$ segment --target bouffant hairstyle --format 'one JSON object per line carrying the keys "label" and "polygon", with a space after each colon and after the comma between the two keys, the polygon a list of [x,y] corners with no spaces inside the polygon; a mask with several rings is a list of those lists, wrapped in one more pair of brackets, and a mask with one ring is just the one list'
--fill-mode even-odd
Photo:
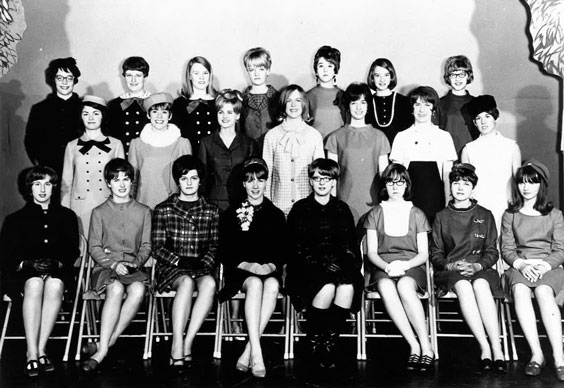
{"label": "bouffant hairstyle", "polygon": [[58,71],[61,70],[71,73],[74,77],[74,84],[77,84],[81,75],[79,68],[77,67],[76,60],[70,56],[66,58],[58,58],[51,61],[48,66],[45,72],[46,80],[47,84],[54,88],[55,86],[55,78]]}
{"label": "bouffant hairstyle", "polygon": [[246,70],[247,70],[252,66],[264,66],[268,70],[270,70],[272,62],[270,52],[262,47],[255,47],[257,48],[252,48],[248,50],[245,54],[243,58],[243,62]]}
{"label": "bouffant hairstyle", "polygon": [[201,181],[203,181],[205,177],[205,168],[202,162],[196,157],[192,155],[183,155],[174,161],[172,167],[172,172],[173,178],[176,184],[179,185],[179,179],[190,171],[192,170],[196,170]]}
{"label": "bouffant hairstyle", "polygon": [[108,161],[104,169],[104,178],[106,183],[110,183],[114,179],[118,177],[120,172],[124,172],[125,176],[129,178],[133,182],[135,178],[134,168],[128,161],[122,158],[115,158]]}
{"label": "bouffant hairstyle", "polygon": [[458,55],[449,57],[445,63],[444,70],[443,78],[446,84],[450,85],[450,73],[457,71],[465,71],[468,77],[466,82],[469,84],[474,80],[473,69],[470,60],[466,56],[462,55]]}
{"label": "bouffant hairstyle", "polygon": [[421,86],[412,90],[409,95],[409,100],[413,111],[413,105],[420,99],[425,102],[433,104],[432,113],[433,113],[432,120],[433,124],[438,125],[439,115],[439,97],[436,91],[432,87],[428,86]]}
{"label": "bouffant hairstyle", "polygon": [[135,71],[139,71],[143,73],[144,77],[148,77],[149,73],[149,65],[146,60],[142,57],[136,56],[132,56],[125,59],[122,65],[122,75],[125,76],[126,71],[129,70]]}
{"label": "bouffant hairstyle", "polygon": [[226,103],[232,104],[234,112],[237,114],[240,114],[242,109],[242,104],[243,98],[241,93],[237,90],[225,89],[220,91],[216,97],[215,102],[215,107],[218,112]]}
{"label": "bouffant hairstyle", "polygon": [[315,74],[317,74],[317,66],[321,58],[325,59],[328,62],[334,65],[335,74],[338,74],[340,68],[341,54],[339,50],[330,46],[326,45],[319,48],[316,53],[314,57],[313,68]]}

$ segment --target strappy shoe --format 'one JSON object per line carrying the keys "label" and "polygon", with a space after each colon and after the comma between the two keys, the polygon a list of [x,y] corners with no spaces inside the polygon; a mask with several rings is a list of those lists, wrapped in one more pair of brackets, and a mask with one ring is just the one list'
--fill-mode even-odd
{"label": "strappy shoe", "polygon": [[47,373],[51,372],[55,370],[55,366],[54,365],[49,358],[45,355],[38,357],[39,369],[40,373]]}
{"label": "strappy shoe", "polygon": [[183,369],[185,365],[184,360],[184,358],[179,358],[175,359],[171,355],[170,360],[169,368],[173,371],[177,373],[180,373]]}
{"label": "strappy shoe", "polygon": [[27,362],[25,367],[24,372],[28,377],[37,377],[39,374],[39,365],[38,360],[32,359]]}
{"label": "strappy shoe", "polygon": [[183,360],[185,365],[191,365],[193,358],[192,360],[192,355],[190,354],[186,354],[184,355],[183,356]]}
{"label": "strappy shoe", "polygon": [[254,377],[261,378],[265,378],[266,374],[266,372],[265,365],[263,361],[259,362],[253,362],[251,366],[251,372]]}
{"label": "strappy shoe", "polygon": [[426,373],[427,372],[431,371],[433,368],[434,356],[433,356],[424,355],[420,357],[419,368],[420,372]]}
{"label": "strappy shoe", "polygon": [[248,372],[250,364],[249,359],[246,357],[244,357],[244,352],[243,355],[241,355],[237,361],[236,366],[235,365],[236,370],[241,372],[244,373]]}
{"label": "strappy shoe", "polygon": [[406,369],[410,371],[416,370],[419,366],[420,360],[420,356],[417,354],[411,354],[407,360]]}

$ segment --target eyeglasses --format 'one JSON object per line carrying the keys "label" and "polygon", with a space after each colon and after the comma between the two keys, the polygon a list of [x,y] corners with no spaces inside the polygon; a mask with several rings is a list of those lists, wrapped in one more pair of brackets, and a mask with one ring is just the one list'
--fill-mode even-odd
{"label": "eyeglasses", "polygon": [[322,182],[326,183],[332,180],[334,178],[328,177],[323,176],[323,177],[316,176],[311,178],[314,182],[318,183]]}
{"label": "eyeglasses", "polygon": [[406,181],[404,180],[399,180],[395,181],[386,181],[386,185],[391,187],[395,185],[399,187],[401,187],[405,185]]}
{"label": "eyeglasses", "polygon": [[75,78],[74,76],[61,76],[59,75],[54,78],[58,81],[61,82],[63,82],[65,80],[68,82],[73,82]]}
{"label": "eyeglasses", "polygon": [[449,77],[455,79],[457,78],[461,79],[467,77],[468,73],[465,71],[460,71],[456,73],[451,73],[450,72]]}

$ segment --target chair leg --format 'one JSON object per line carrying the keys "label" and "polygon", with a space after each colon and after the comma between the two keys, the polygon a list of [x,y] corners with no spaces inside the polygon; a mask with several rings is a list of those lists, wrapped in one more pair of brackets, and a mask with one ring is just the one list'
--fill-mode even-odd
{"label": "chair leg", "polygon": [[284,360],[292,359],[293,355],[290,351],[291,346],[290,345],[292,340],[291,333],[292,332],[291,325],[291,316],[292,310],[289,296],[285,296],[285,307],[284,324],[285,331],[284,340],[285,338],[284,345]]}
{"label": "chair leg", "polygon": [[509,303],[505,303],[506,311],[506,321],[508,326],[509,332],[509,336],[511,343],[512,353],[512,357],[513,361],[518,361],[518,357],[515,344],[515,340],[513,328],[513,324],[511,312]]}
{"label": "chair leg", "polygon": [[0,339],[0,358],[1,360],[2,352],[3,348],[7,330],[10,314],[11,316],[12,302],[13,301],[8,301],[7,304],[6,312],[1,334]]}
{"label": "chair leg", "polygon": [[505,323],[506,322],[505,317],[505,312],[504,308],[503,303],[498,300],[496,302],[499,314],[499,325],[501,329],[501,338],[503,347],[504,355],[505,360],[509,360],[508,339],[507,333],[507,329]]}
{"label": "chair leg", "polygon": [[153,293],[149,293],[148,298],[148,305],[146,315],[146,324],[145,339],[144,348],[143,359],[146,360],[151,358],[150,349],[151,333],[153,325],[152,324],[153,320],[152,313],[154,301]]}
{"label": "chair leg", "polygon": [[216,318],[216,326],[214,344],[214,350],[213,357],[217,359],[221,359],[221,355],[223,335],[224,315],[224,305],[230,301],[222,303],[218,300],[217,303],[218,304]]}
{"label": "chair leg", "polygon": [[87,301],[83,300],[80,319],[78,330],[77,349],[76,347],[75,361],[79,361],[81,356],[81,350],[82,342],[84,334],[84,328],[86,317]]}

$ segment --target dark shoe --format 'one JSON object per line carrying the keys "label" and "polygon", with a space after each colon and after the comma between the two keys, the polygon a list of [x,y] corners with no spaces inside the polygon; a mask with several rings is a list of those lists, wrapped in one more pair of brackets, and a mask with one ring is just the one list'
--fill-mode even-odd
{"label": "dark shoe", "polygon": [[51,372],[55,370],[55,368],[54,364],[50,361],[48,357],[44,355],[45,356],[40,356],[38,359],[39,365],[39,369],[41,373],[47,373]]}
{"label": "dark shoe", "polygon": [[493,361],[489,358],[483,358],[485,359],[481,359],[480,365],[481,363],[481,369],[484,370],[488,371],[492,369],[493,365]]}
{"label": "dark shoe", "polygon": [[409,357],[406,365],[406,369],[412,371],[418,369],[420,361],[420,356],[417,354],[411,354]]}
{"label": "dark shoe", "polygon": [[497,360],[495,360],[493,364],[493,369],[497,372],[503,373],[507,373],[506,361],[499,359]]}
{"label": "dark shoe", "polygon": [[319,366],[321,361],[324,356],[323,351],[324,353],[324,348],[322,344],[323,340],[323,336],[319,332],[314,334],[308,334],[306,338],[307,338],[307,342],[311,353],[313,364]]}
{"label": "dark shoe", "polygon": [[184,358],[180,358],[176,359],[172,357],[170,357],[170,362],[169,367],[171,371],[178,373],[182,372],[182,369],[183,371],[185,365],[184,360]]}
{"label": "dark shoe", "polygon": [[39,374],[39,364],[37,360],[31,360],[26,363],[26,368],[25,366],[24,373],[29,377],[37,377]]}
{"label": "dark shoe", "polygon": [[190,354],[185,354],[184,356],[183,354],[184,365],[186,366],[190,366],[192,363],[192,355]]}
{"label": "dark shoe", "polygon": [[434,357],[433,356],[423,355],[420,359],[419,368],[420,372],[426,373],[427,372],[431,371],[433,368]]}
{"label": "dark shoe", "polygon": [[85,358],[89,358],[97,352],[98,348],[97,349],[97,344],[94,342],[87,342],[86,344],[82,346],[81,351],[83,357]]}
{"label": "dark shoe", "polygon": [[559,381],[564,381],[564,366],[560,366],[555,368],[556,376]]}
{"label": "dark shoe", "polygon": [[530,361],[532,362],[527,363],[525,367],[525,374],[529,376],[538,376],[541,372],[541,370],[544,366],[544,362],[540,364],[534,361]]}
{"label": "dark shoe", "polygon": [[88,359],[82,363],[82,370],[87,373],[90,373],[96,371],[99,365],[99,362],[96,360],[92,358],[90,358]]}
{"label": "dark shoe", "polygon": [[334,368],[335,366],[336,355],[335,354],[336,344],[339,337],[338,333],[334,331],[329,331],[323,336],[323,340],[321,345],[320,364],[321,368]]}

